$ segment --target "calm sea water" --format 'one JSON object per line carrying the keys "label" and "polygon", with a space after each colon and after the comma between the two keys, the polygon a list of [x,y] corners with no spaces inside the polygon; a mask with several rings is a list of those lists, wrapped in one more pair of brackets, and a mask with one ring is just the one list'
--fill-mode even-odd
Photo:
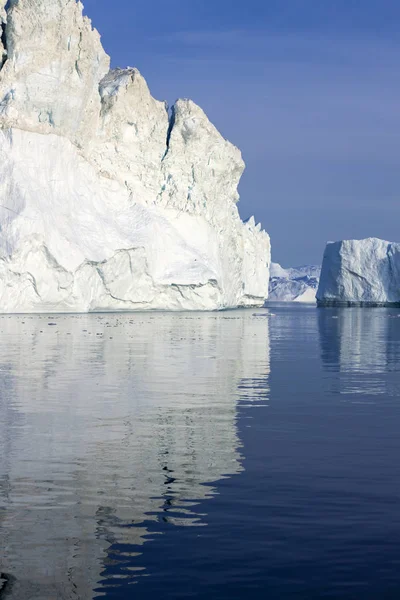
{"label": "calm sea water", "polygon": [[400,311],[396,309],[330,309],[278,304],[267,309],[204,314],[153,314],[69,316],[0,316],[0,571],[9,577],[3,595],[13,600],[106,599],[294,599],[399,600],[400,594]]}

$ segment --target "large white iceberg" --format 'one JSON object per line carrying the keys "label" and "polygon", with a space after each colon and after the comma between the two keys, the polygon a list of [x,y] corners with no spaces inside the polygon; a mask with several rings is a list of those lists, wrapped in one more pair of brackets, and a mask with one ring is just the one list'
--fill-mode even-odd
{"label": "large white iceberg", "polygon": [[269,300],[281,302],[316,303],[316,292],[318,285],[321,268],[313,265],[306,265],[298,267],[285,269],[277,263],[271,263],[269,289]]}
{"label": "large white iceberg", "polygon": [[370,238],[362,240],[349,240],[332,243],[328,243],[325,250],[319,287],[317,294],[317,300],[320,305],[350,304],[363,305],[384,305],[400,303],[400,244],[389,242],[374,238]]}
{"label": "large white iceberg", "polygon": [[0,200],[0,312],[82,311],[149,309],[217,309],[229,307],[262,305],[268,294],[270,240],[252,218],[243,224],[237,210],[237,188],[244,166],[239,150],[222,137],[200,108],[189,100],[179,100],[169,112],[165,104],[154,99],[138,69],[109,70],[110,61],[88,19],[82,15],[82,4],[71,0],[0,0]]}

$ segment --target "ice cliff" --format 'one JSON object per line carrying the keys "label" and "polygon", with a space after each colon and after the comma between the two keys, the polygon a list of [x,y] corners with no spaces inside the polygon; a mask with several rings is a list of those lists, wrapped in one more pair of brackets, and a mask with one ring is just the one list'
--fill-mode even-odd
{"label": "ice cliff", "polygon": [[271,263],[269,289],[269,301],[289,302],[316,303],[316,292],[318,285],[321,267],[308,265],[286,269],[277,263]]}
{"label": "ice cliff", "polygon": [[223,138],[198,106],[189,100],[178,100],[170,113],[165,104],[154,99],[138,69],[110,69],[110,62],[89,19],[82,14],[82,4],[73,0],[0,0],[0,55],[0,312],[80,311],[150,309],[216,309],[228,307],[262,305],[268,293],[270,247],[269,236],[251,219],[243,224],[237,210],[237,188],[244,166],[239,150]]}
{"label": "ice cliff", "polygon": [[320,305],[383,305],[400,303],[400,244],[393,243],[374,238],[360,240],[348,240],[328,244],[325,250],[319,287],[317,294],[317,300]]}

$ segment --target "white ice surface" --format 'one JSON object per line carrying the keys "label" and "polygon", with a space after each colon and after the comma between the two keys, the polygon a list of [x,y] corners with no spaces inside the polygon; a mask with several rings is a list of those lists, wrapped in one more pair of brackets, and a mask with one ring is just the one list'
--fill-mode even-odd
{"label": "white ice surface", "polygon": [[326,246],[317,298],[322,303],[333,303],[337,302],[352,303],[381,304],[396,303],[400,302],[400,244],[389,242],[374,238],[369,238],[362,240],[349,240],[331,243]]}
{"label": "white ice surface", "polygon": [[100,36],[82,14],[82,5],[72,0],[11,0],[5,15],[4,0],[0,0],[0,25],[5,22],[0,53],[6,57],[0,75],[0,312],[82,311],[149,309],[211,309],[262,305],[268,294],[270,244],[268,235],[252,219],[243,224],[237,209],[237,188],[244,166],[240,151],[222,137],[200,108],[188,99],[176,102],[170,118],[165,104],[154,99],[138,69],[109,70],[109,60],[100,43]]}

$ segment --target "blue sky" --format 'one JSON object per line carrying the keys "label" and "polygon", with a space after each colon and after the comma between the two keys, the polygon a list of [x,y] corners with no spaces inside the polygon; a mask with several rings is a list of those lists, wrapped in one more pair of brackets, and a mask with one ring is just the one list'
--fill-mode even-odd
{"label": "blue sky", "polygon": [[400,2],[393,0],[120,0],[110,5],[108,0],[85,0],[85,10],[101,34],[106,51],[111,55],[113,66],[137,66],[146,78],[155,97],[172,103],[179,97],[190,97],[201,106],[225,137],[241,148],[247,167],[240,188],[240,211],[243,218],[253,215],[271,235],[274,260],[286,266],[320,262],[326,240],[375,236],[399,242],[398,224],[400,220],[400,107],[400,40],[399,36]]}

